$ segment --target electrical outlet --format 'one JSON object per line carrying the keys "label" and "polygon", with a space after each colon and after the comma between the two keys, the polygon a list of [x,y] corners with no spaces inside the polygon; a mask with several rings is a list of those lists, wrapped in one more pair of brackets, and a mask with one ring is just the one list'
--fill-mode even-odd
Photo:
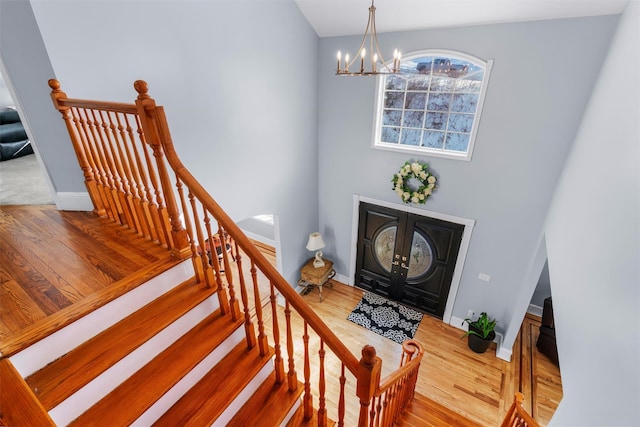
{"label": "electrical outlet", "polygon": [[491,277],[489,274],[483,273],[479,273],[478,278],[483,281],[488,282],[490,281]]}
{"label": "electrical outlet", "polygon": [[472,310],[468,310],[467,317],[468,318],[472,318],[474,315],[474,311]]}

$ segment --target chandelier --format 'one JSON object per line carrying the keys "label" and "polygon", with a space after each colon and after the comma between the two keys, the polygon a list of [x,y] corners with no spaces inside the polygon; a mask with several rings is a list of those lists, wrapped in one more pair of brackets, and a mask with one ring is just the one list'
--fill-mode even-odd
{"label": "chandelier", "polygon": [[[372,0],[372,4],[369,8],[369,15],[367,24],[363,38],[359,48],[353,58],[346,54],[343,63],[342,53],[338,50],[337,57],[337,66],[336,75],[359,76],[366,76],[399,73],[401,54],[396,48],[394,51],[392,66],[387,65],[378,46],[375,18],[375,11],[374,0]],[[359,58],[359,68],[354,69],[354,65]],[[369,51],[365,50],[368,44]],[[368,68],[364,69],[367,62]]]}

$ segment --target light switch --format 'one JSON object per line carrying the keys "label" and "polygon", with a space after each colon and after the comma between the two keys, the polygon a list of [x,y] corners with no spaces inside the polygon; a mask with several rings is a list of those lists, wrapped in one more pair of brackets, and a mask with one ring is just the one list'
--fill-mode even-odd
{"label": "light switch", "polygon": [[490,275],[483,273],[479,273],[478,278],[483,281],[488,282],[490,281],[491,277]]}

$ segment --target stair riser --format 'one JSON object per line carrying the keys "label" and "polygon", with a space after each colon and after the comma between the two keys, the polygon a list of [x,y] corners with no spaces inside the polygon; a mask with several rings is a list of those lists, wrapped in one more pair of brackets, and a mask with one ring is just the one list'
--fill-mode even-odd
{"label": "stair riser", "polygon": [[57,425],[66,425],[72,421],[106,395],[112,390],[151,360],[214,311],[218,309],[218,297],[214,294],[184,315],[96,378],[53,409],[48,412]]}
{"label": "stair riser", "polygon": [[273,358],[270,362],[265,364],[261,370],[257,373],[240,394],[231,402],[227,408],[212,425],[212,427],[225,427],[229,422],[245,403],[255,392],[265,380],[273,371]]}
{"label": "stair riser", "polygon": [[133,290],[43,339],[9,358],[22,377],[28,376],[129,315],[187,279],[194,274],[191,262],[185,261],[150,280]]}
{"label": "stair riser", "polygon": [[131,425],[133,427],[147,427],[151,425],[156,421],[210,370],[233,348],[245,338],[244,329],[239,327],[225,342],[220,345],[164,395],[159,400]]}

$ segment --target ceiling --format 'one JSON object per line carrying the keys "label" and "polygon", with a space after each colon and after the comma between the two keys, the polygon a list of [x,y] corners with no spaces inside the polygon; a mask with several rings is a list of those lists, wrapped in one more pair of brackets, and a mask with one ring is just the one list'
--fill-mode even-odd
{"label": "ceiling", "polygon": [[[622,12],[629,0],[375,0],[377,33],[423,29],[538,20],[617,14]],[[368,10],[372,0],[295,0],[301,11],[319,36],[324,37],[363,34],[367,22]]]}

